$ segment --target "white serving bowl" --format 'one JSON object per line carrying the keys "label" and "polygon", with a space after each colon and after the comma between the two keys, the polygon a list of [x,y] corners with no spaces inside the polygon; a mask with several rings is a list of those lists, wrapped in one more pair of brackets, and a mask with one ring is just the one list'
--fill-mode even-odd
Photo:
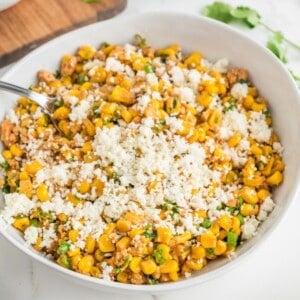
{"label": "white serving bowl", "polygon": [[[218,259],[208,264],[203,270],[177,282],[143,286],[111,282],[86,276],[61,267],[25,245],[22,237],[13,227],[0,228],[0,232],[13,244],[34,259],[48,266],[59,273],[79,283],[106,291],[110,291],[122,293],[161,293],[198,284],[229,270],[233,265],[239,263],[243,257],[261,242],[265,240],[282,218],[295,195],[298,187],[299,175],[298,158],[300,154],[300,101],[298,91],[290,75],[274,55],[248,38],[225,25],[205,18],[175,13],[155,13],[119,18],[91,25],[64,35],[49,42],[32,52],[19,62],[4,75],[2,79],[26,87],[35,82],[37,70],[44,69],[55,72],[58,67],[59,60],[62,55],[69,52],[74,52],[81,44],[91,44],[97,47],[104,41],[111,43],[125,43],[131,41],[134,35],[138,33],[147,39],[148,43],[155,47],[160,47],[175,43],[181,44],[183,51],[199,50],[208,60],[215,60],[223,57],[228,58],[232,65],[245,68],[249,71],[251,80],[259,90],[261,95],[268,99],[274,121],[273,125],[280,138],[285,149],[284,154],[284,160],[286,165],[284,182],[275,192],[274,199],[277,205],[266,221],[259,227],[258,234],[252,239],[240,246],[233,257],[229,259]],[[2,120],[6,111],[14,105],[17,97],[1,92],[0,120]]]}

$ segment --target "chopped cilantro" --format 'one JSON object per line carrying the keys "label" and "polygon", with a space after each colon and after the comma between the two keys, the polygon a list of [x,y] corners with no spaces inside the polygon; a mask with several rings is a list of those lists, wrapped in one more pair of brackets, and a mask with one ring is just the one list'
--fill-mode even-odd
{"label": "chopped cilantro", "polygon": [[148,279],[148,283],[152,285],[160,283],[159,282],[159,280],[154,278],[150,276],[148,276],[147,281]]}
{"label": "chopped cilantro", "polygon": [[207,248],[206,250],[207,254],[211,255],[214,254],[214,249],[212,248]]}
{"label": "chopped cilantro", "polygon": [[9,170],[10,167],[7,161],[4,161],[4,162],[0,164],[0,167],[4,169],[5,171]]}
{"label": "chopped cilantro", "polygon": [[145,229],[144,233],[141,234],[144,236],[144,237],[152,239],[156,237],[156,232],[154,232],[151,226],[149,225],[151,224],[147,224],[145,227]]}
{"label": "chopped cilantro", "polygon": [[241,224],[243,225],[245,223],[244,216],[240,214],[237,215],[237,216],[240,221]]}
{"label": "chopped cilantro", "polygon": [[142,48],[143,48],[147,45],[146,41],[147,40],[140,35],[139,34],[135,34],[134,39],[134,44],[139,47]]}
{"label": "chopped cilantro", "polygon": [[266,118],[270,118],[271,116],[270,112],[268,110],[264,110],[266,111],[263,111],[263,115],[264,114]]}
{"label": "chopped cilantro", "polygon": [[70,248],[71,244],[70,246],[70,243],[63,241],[58,248],[57,251],[59,254],[64,254],[68,252]]}
{"label": "chopped cilantro", "polygon": [[61,73],[58,69],[57,71],[56,69],[55,76],[56,79],[60,79],[61,77]]}
{"label": "chopped cilantro", "polygon": [[165,263],[166,260],[165,259],[163,256],[163,250],[162,248],[158,248],[153,251],[153,256],[157,264],[161,265],[161,264]]}
{"label": "chopped cilantro", "polygon": [[51,107],[54,111],[55,110],[60,107],[63,106],[64,102],[63,99],[57,99],[51,103]]}
{"label": "chopped cilantro", "polygon": [[167,203],[163,203],[161,207],[163,209],[161,210],[167,211],[168,209],[168,204]]}
{"label": "chopped cilantro", "polygon": [[238,235],[235,233],[230,231],[228,232],[227,233],[227,244],[228,246],[233,247],[237,246],[238,239]]}
{"label": "chopped cilantro", "polygon": [[65,254],[61,254],[59,257],[58,262],[60,265],[64,267],[69,269],[70,267],[71,269],[71,259]]}
{"label": "chopped cilantro", "polygon": [[96,105],[92,107],[93,116],[96,118],[99,118],[100,116],[99,110],[99,106]]}
{"label": "chopped cilantro", "polygon": [[210,220],[211,219],[205,218],[201,224],[202,227],[207,228],[207,229],[211,227],[212,224]]}
{"label": "chopped cilantro", "polygon": [[155,72],[155,68],[153,64],[149,62],[147,62],[145,66],[144,70],[146,74],[153,73]]}
{"label": "chopped cilantro", "polygon": [[112,178],[114,181],[114,183],[121,184],[120,175],[116,172],[114,171],[112,174]]}
{"label": "chopped cilantro", "polygon": [[31,226],[38,227],[38,219],[34,218],[30,220],[30,222]]}
{"label": "chopped cilantro", "polygon": [[82,84],[86,82],[85,75],[79,75],[76,80],[76,83],[81,84]]}
{"label": "chopped cilantro", "polygon": [[174,97],[173,102],[173,106],[172,104],[173,109],[175,109],[178,103],[178,97]]}
{"label": "chopped cilantro", "polygon": [[230,111],[234,109],[236,104],[235,103],[233,100],[230,100],[224,108],[224,112],[226,112]]}
{"label": "chopped cilantro", "polygon": [[106,42],[102,42],[100,46],[100,48],[105,48],[110,46],[110,44]]}

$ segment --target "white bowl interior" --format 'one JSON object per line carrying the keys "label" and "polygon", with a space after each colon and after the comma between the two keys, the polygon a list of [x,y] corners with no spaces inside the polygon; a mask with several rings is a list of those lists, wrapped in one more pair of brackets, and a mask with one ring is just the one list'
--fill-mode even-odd
{"label": "white bowl interior", "polygon": [[[215,60],[223,57],[228,58],[232,65],[246,68],[250,73],[251,80],[263,96],[268,99],[271,109],[275,130],[278,134],[285,149],[284,154],[284,159],[286,166],[284,183],[276,190],[274,200],[278,204],[267,220],[260,227],[257,235],[252,239],[238,248],[235,256],[231,259],[220,259],[211,263],[198,274],[196,273],[189,278],[173,283],[162,284],[155,286],[137,286],[105,281],[88,277],[65,269],[50,261],[38,253],[25,246],[22,238],[13,228],[9,227],[0,229],[3,235],[16,246],[35,259],[76,280],[80,283],[104,290],[119,292],[148,292],[157,293],[189,286],[205,281],[230,267],[237,262],[257,244],[263,240],[279,222],[296,193],[299,177],[298,159],[300,152],[300,103],[297,88],[288,73],[278,60],[269,52],[251,40],[232,29],[217,22],[204,18],[174,13],[161,13],[157,12],[138,16],[120,18],[94,24],[67,34],[47,43],[31,53],[19,62],[3,76],[3,80],[27,87],[35,81],[37,70],[44,69],[55,72],[60,58],[63,54],[72,53],[82,44],[90,44],[97,47],[104,41],[111,43],[126,43],[132,41],[134,34],[138,33],[147,39],[148,44],[158,48],[173,43],[179,43],[185,51],[199,50],[208,60]],[[0,91],[0,98],[2,102],[0,110],[0,120],[2,120],[6,111],[13,106],[17,97]]]}

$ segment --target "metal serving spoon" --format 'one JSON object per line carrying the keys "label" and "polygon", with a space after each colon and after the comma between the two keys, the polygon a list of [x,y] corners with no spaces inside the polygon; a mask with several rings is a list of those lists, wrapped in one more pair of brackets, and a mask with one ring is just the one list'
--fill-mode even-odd
{"label": "metal serving spoon", "polygon": [[21,96],[24,96],[35,102],[37,104],[42,108],[44,112],[50,116],[51,121],[57,130],[63,135],[64,135],[59,128],[56,122],[53,117],[53,102],[57,100],[57,99],[53,97],[49,97],[30,90],[7,82],[1,81],[0,82],[0,90],[2,90],[10,92],[17,94]]}

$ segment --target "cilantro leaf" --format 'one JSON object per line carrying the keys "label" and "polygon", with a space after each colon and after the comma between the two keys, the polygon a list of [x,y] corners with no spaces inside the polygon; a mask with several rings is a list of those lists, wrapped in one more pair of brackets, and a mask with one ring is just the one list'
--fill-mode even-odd
{"label": "cilantro leaf", "polygon": [[240,20],[249,27],[252,28],[253,28],[260,24],[260,20],[261,18],[257,11],[254,10],[254,9],[244,6],[238,6],[230,11],[231,16],[235,19]]}
{"label": "cilantro leaf", "polygon": [[268,49],[284,63],[287,63],[286,50],[286,48],[284,44],[283,45],[284,38],[283,34],[281,32],[277,31],[278,32],[274,32],[273,36],[267,41],[267,45],[266,45]]}
{"label": "cilantro leaf", "polygon": [[202,12],[205,16],[218,20],[225,23],[230,23],[232,20],[233,19],[231,13],[232,7],[228,4],[221,2],[216,1],[213,4],[205,6]]}

